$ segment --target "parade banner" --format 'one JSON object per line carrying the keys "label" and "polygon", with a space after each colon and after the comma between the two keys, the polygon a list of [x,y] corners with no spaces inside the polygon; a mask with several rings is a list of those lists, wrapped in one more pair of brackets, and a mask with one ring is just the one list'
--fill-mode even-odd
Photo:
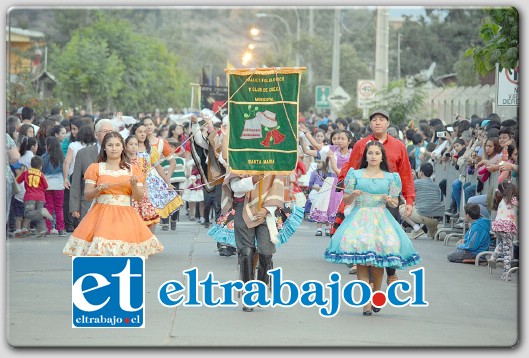
{"label": "parade banner", "polygon": [[228,159],[231,170],[236,173],[257,174],[261,173],[282,174],[288,174],[296,168],[298,143],[298,127],[297,118],[299,110],[299,92],[302,68],[266,68],[262,69],[235,69],[225,70],[228,74],[228,92],[229,134]]}

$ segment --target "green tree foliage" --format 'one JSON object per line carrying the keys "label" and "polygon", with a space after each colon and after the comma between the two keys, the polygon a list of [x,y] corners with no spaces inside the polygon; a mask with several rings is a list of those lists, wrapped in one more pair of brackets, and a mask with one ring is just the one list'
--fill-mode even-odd
{"label": "green tree foliage", "polygon": [[95,23],[91,26],[80,28],[74,31],[71,39],[55,59],[52,69],[57,74],[59,82],[59,94],[69,103],[77,104],[80,98],[87,107],[96,110],[103,109],[111,111],[122,110],[133,113],[154,107],[176,107],[185,105],[182,84],[184,76],[178,69],[178,58],[170,54],[160,41],[146,36],[135,34],[129,22],[115,18],[111,19],[107,14],[99,12]]}
{"label": "green tree foliage", "polygon": [[514,69],[518,66],[519,60],[519,14],[516,8],[512,7],[505,7],[503,8],[493,8],[484,10],[486,15],[485,21],[480,30],[480,37],[483,44],[475,44],[465,52],[467,56],[472,56],[474,63],[474,69],[483,76],[495,69],[495,64],[499,63],[499,69]]}
{"label": "green tree foliage", "polygon": [[417,87],[411,90],[405,88],[405,80],[398,81],[393,81],[388,84],[388,89],[380,91],[377,95],[378,98],[383,98],[382,102],[375,106],[386,109],[389,113],[392,123],[397,125],[406,124],[412,119],[416,118],[418,113],[419,113],[423,102],[427,94],[423,87]]}

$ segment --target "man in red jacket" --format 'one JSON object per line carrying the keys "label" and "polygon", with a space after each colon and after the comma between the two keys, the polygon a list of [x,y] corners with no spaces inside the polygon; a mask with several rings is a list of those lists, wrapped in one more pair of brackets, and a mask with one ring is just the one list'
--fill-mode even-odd
{"label": "man in red jacket", "polygon": [[[411,215],[415,198],[414,180],[406,148],[400,140],[388,135],[387,130],[390,124],[389,115],[385,110],[376,110],[369,115],[371,134],[355,143],[348,162],[344,164],[338,177],[338,183],[343,182],[350,168],[358,169],[361,163],[362,156],[368,141],[377,140],[383,143],[387,158],[390,171],[399,173],[402,184],[402,194],[406,202],[405,211],[404,216],[408,217]],[[341,202],[337,214],[336,219],[331,231],[332,235],[344,219],[344,203]],[[394,269],[386,268],[388,284],[398,279]],[[400,222],[400,216],[398,208],[392,208],[388,206],[388,210],[392,213],[396,220]]]}

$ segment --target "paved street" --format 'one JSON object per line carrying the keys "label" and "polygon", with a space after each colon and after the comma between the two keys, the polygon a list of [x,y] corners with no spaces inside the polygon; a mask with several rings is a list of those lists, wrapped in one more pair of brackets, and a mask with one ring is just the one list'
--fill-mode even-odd
{"label": "paved street", "polygon": [[[218,255],[215,243],[202,226],[184,217],[175,231],[158,231],[157,236],[165,247],[165,251],[146,260],[146,308],[144,329],[71,329],[71,259],[61,253],[67,238],[54,236],[43,238],[7,239],[7,342],[14,347],[132,347],[136,346],[159,347],[257,346],[268,347],[507,347],[515,345],[519,337],[518,273],[510,283],[499,280],[501,270],[497,269],[491,276],[486,266],[448,263],[445,255],[453,249],[454,241],[447,247],[440,241],[434,242],[424,237],[413,241],[422,258],[425,270],[426,296],[429,308],[396,308],[387,306],[371,317],[363,317],[361,308],[353,308],[342,304],[339,313],[334,318],[324,318],[319,315],[317,307],[304,308],[299,305],[289,308],[258,308],[252,313],[243,313],[241,307],[199,308],[182,307],[168,308],[158,303],[158,289],[167,279],[185,282],[183,270],[197,266],[201,280],[210,270],[218,282],[236,279],[236,256],[222,257]],[[282,267],[284,277],[301,285],[306,279],[329,282],[329,273],[336,271],[342,275],[342,282],[356,279],[345,266],[328,263],[322,257],[330,238],[314,236],[315,224],[304,222],[288,243],[280,248],[274,257],[275,267]],[[398,271],[399,278],[412,282],[409,270]]]}

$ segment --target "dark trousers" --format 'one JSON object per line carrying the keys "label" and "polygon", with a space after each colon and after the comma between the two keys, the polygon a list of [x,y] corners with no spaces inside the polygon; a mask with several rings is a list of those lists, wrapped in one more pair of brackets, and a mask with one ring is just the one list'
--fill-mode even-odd
{"label": "dark trousers", "polygon": [[215,186],[213,191],[207,192],[204,188],[204,214],[205,222],[210,222],[210,214],[212,207],[214,211],[215,221],[220,217],[221,213],[222,186],[222,185]]}
{"label": "dark trousers", "polygon": [[64,196],[63,211],[65,227],[68,231],[72,231],[77,227],[79,223],[79,219],[75,218],[70,214],[69,207],[70,193],[70,189],[65,188],[64,191]]}
{"label": "dark trousers", "polygon": [[244,202],[234,204],[235,213],[234,220],[234,229],[235,239],[238,251],[245,249],[255,250],[257,245],[257,253],[264,255],[273,255],[276,251],[275,244],[272,243],[270,239],[270,234],[266,223],[263,223],[256,227],[252,228],[248,228],[243,218],[243,214]]}

